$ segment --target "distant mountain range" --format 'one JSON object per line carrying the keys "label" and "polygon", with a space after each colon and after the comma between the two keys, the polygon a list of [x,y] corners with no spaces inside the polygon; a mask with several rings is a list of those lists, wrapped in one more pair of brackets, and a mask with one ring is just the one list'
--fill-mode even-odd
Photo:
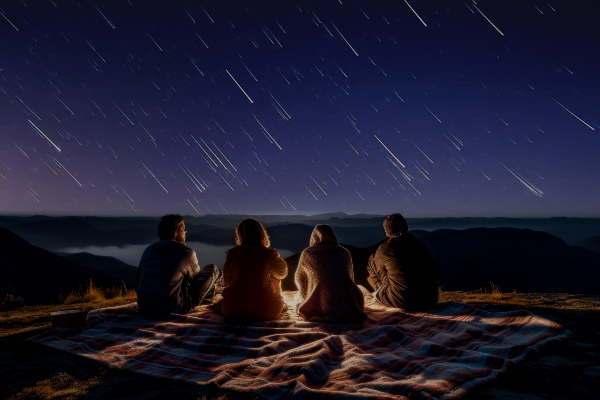
{"label": "distant mountain range", "polygon": [[[54,217],[38,216],[28,217],[0,216],[0,225],[16,233],[25,239],[51,251],[59,251],[68,247],[102,246],[136,244],[148,244],[157,240],[156,228],[159,218],[149,217],[104,218],[98,217]],[[261,216],[257,217],[266,227],[274,247],[296,252],[307,246],[312,230],[316,224],[327,223],[334,227],[340,241],[355,247],[364,247],[386,238],[382,226],[383,216],[361,215],[348,216],[342,212],[315,216]],[[569,244],[584,247],[594,251],[600,251],[592,238],[600,236],[600,219],[585,218],[408,218],[409,229],[431,231],[441,229],[497,228],[501,227],[524,228],[550,233]],[[234,229],[238,222],[246,216],[238,215],[207,215],[200,217],[186,217],[186,228],[188,232],[188,241],[196,241],[216,245],[234,246]]]}

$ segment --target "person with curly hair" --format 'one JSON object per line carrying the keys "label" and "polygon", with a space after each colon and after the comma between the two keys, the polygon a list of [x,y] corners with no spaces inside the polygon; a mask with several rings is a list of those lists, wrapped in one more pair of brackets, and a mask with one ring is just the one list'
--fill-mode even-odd
{"label": "person with curly hair", "polygon": [[278,318],[285,306],[281,291],[281,280],[287,276],[288,270],[287,265],[276,249],[270,248],[270,242],[268,234],[260,222],[252,218],[241,220],[235,231],[236,246],[226,252],[227,256],[223,268],[224,287],[220,307],[224,317],[249,320],[274,320]]}

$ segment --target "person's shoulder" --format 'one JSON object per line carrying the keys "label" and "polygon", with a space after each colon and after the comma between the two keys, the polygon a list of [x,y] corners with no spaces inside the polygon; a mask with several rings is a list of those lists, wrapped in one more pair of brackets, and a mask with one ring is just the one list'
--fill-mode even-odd
{"label": "person's shoulder", "polygon": [[228,255],[238,249],[239,245],[238,247],[237,245],[225,251],[226,254]]}
{"label": "person's shoulder", "polygon": [[339,245],[339,243],[336,247],[336,250],[340,252],[348,255],[351,256],[351,254],[349,250],[345,247],[343,245]]}
{"label": "person's shoulder", "polygon": [[148,245],[144,251],[144,253],[150,253],[154,252],[158,253],[167,243],[169,241],[162,240],[158,240]]}
{"label": "person's shoulder", "polygon": [[376,252],[380,252],[384,251],[390,247],[389,239],[385,241],[378,246]]}
{"label": "person's shoulder", "polygon": [[267,253],[270,257],[280,257],[280,254],[277,249],[273,248],[265,248]]}

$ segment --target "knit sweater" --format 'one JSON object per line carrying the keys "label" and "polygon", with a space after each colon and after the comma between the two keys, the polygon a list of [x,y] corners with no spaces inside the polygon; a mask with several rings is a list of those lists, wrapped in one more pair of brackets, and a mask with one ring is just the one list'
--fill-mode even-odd
{"label": "knit sweater", "polygon": [[336,323],[349,322],[357,322],[367,317],[364,311],[364,298],[360,290],[354,282],[353,266],[350,254],[345,248],[339,245],[332,228],[328,225],[317,225],[312,234],[309,247],[302,252],[295,276],[295,280],[302,301],[298,303],[296,311],[300,316],[309,321]]}

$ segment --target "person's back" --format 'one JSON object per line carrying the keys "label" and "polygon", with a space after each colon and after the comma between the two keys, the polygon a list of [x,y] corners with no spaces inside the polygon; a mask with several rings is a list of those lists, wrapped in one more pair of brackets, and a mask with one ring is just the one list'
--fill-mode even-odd
{"label": "person's back", "polygon": [[439,277],[439,269],[435,261],[431,258],[425,245],[407,231],[407,226],[403,217],[397,214],[386,218],[384,225],[386,232],[390,239],[381,245],[371,259],[369,265],[369,282],[376,291],[374,295],[383,304],[392,307],[402,308],[407,310],[422,311],[432,308],[437,304],[438,292],[435,282]]}
{"label": "person's back", "polygon": [[148,246],[142,256],[136,275],[138,308],[143,315],[162,315],[172,313],[187,313],[203,301],[205,297],[210,296],[220,275],[218,268],[213,263],[200,270],[195,252],[185,244],[185,225],[182,217],[178,215],[167,215],[162,218],[159,224],[158,231],[160,240]]}
{"label": "person's back", "polygon": [[302,252],[295,278],[301,300],[296,309],[297,313],[306,320],[332,323],[355,322],[365,319],[363,294],[354,282],[353,266],[350,254],[345,248],[339,245],[332,227],[328,225],[317,225],[312,234],[309,247]]}
{"label": "person's back", "polygon": [[222,294],[221,310],[226,317],[253,320],[273,320],[278,318],[284,307],[284,303],[281,293],[280,280],[287,276],[287,265],[276,250],[268,247],[270,243],[263,227],[257,220],[247,219],[241,222],[236,229],[236,238],[237,246],[227,251],[227,255],[223,270],[224,287]]}
{"label": "person's back", "polygon": [[197,275],[200,271],[194,251],[184,244],[171,240],[160,240],[150,245],[144,252],[140,262],[140,277],[137,291],[138,305],[141,312],[145,314],[158,314],[177,313],[183,307],[183,301],[181,295],[181,287],[185,280],[191,280],[193,275]]}

